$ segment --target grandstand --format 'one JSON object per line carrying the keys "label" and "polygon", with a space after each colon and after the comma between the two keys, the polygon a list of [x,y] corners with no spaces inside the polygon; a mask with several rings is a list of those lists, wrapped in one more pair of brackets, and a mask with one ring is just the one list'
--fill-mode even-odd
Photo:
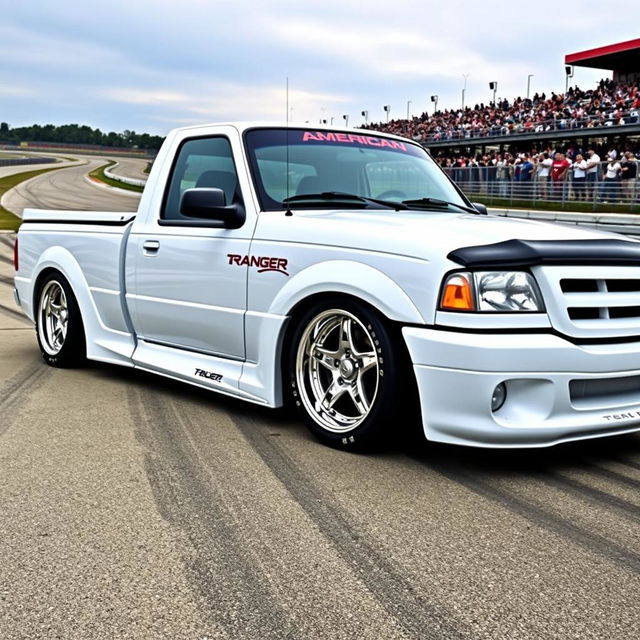
{"label": "grandstand", "polygon": [[567,65],[606,69],[613,72],[613,80],[602,80],[595,88],[584,90],[573,86],[564,94],[535,94],[532,99],[520,98],[458,109],[439,111],[432,115],[425,113],[415,118],[371,124],[367,127],[409,137],[420,142],[438,155],[483,155],[491,148],[503,152],[508,149],[529,150],[534,143],[555,149],[572,145],[579,147],[620,148],[640,147],[640,39],[567,55],[564,60]]}

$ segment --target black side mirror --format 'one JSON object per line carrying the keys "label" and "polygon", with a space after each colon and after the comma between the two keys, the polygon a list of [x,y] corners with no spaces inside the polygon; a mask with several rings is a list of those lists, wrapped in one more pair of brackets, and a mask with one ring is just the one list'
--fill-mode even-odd
{"label": "black side mirror", "polygon": [[243,207],[239,204],[227,205],[224,190],[217,188],[192,188],[186,190],[181,197],[180,206],[180,213],[185,216],[210,220],[214,222],[220,222],[220,227],[231,228],[239,228],[244,223],[245,215]]}
{"label": "black side mirror", "polygon": [[484,204],[480,203],[475,203],[475,201],[472,205],[478,212],[479,213],[483,215],[488,215],[488,211],[486,206]]}

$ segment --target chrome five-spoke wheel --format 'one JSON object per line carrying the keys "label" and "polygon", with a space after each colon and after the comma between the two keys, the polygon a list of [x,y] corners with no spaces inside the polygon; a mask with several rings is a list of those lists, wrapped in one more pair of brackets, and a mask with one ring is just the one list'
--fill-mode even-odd
{"label": "chrome five-spoke wheel", "polygon": [[48,354],[54,356],[58,354],[64,345],[66,339],[69,314],[66,295],[62,286],[57,280],[50,280],[44,287],[40,296],[38,328],[41,345]]}
{"label": "chrome five-spoke wheel", "polygon": [[62,274],[55,272],[48,274],[40,285],[36,301],[36,330],[38,341],[43,358],[49,365],[59,367],[71,367],[82,363],[86,356],[86,343],[82,319],[79,307],[72,289]]}
{"label": "chrome five-spoke wheel", "polygon": [[319,424],[326,429],[338,433],[349,431],[361,423],[368,415],[378,390],[379,366],[378,357],[371,332],[353,315],[345,311],[333,309],[319,314],[308,326],[300,342],[296,362],[296,376],[302,402]]}
{"label": "chrome five-spoke wheel", "polygon": [[290,387],[293,400],[310,430],[323,441],[336,446],[357,447],[373,443],[389,426],[395,402],[400,400],[397,372],[398,353],[402,350],[395,347],[396,342],[380,315],[359,301],[335,298],[334,303],[317,304],[299,318],[292,336],[289,371]]}

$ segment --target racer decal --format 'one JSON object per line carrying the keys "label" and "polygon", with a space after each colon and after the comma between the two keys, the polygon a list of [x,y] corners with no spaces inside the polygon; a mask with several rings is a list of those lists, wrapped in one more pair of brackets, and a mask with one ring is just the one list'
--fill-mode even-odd
{"label": "racer decal", "polygon": [[202,377],[210,380],[213,382],[221,382],[223,377],[221,374],[216,373],[205,370],[199,368],[195,368],[194,376]]}
{"label": "racer decal", "polygon": [[305,131],[302,140],[303,142],[314,141],[346,143],[365,145],[376,147],[386,147],[407,152],[407,148],[404,143],[394,140],[365,135],[339,133],[337,132]]}
{"label": "racer decal", "polygon": [[263,256],[252,256],[236,254],[227,254],[229,261],[228,265],[256,267],[258,273],[269,272],[275,272],[284,274],[285,276],[289,276],[287,270],[288,260],[283,258]]}

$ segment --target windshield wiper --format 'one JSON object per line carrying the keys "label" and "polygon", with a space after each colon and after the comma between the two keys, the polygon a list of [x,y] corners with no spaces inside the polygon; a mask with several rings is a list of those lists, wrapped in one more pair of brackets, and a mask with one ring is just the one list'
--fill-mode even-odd
{"label": "windshield wiper", "polygon": [[331,191],[333,192],[328,192],[294,195],[282,200],[283,204],[300,203],[311,201],[342,201],[357,202],[365,204],[373,203],[388,208],[398,210],[405,210],[409,208],[404,204],[399,202],[372,198],[348,193]]}
{"label": "windshield wiper", "polygon": [[424,198],[408,200],[404,200],[401,202],[409,208],[426,206],[424,207],[437,206],[450,206],[455,207],[463,211],[475,214],[480,214],[480,212],[474,208],[461,205],[457,203],[429,197],[424,197]]}

